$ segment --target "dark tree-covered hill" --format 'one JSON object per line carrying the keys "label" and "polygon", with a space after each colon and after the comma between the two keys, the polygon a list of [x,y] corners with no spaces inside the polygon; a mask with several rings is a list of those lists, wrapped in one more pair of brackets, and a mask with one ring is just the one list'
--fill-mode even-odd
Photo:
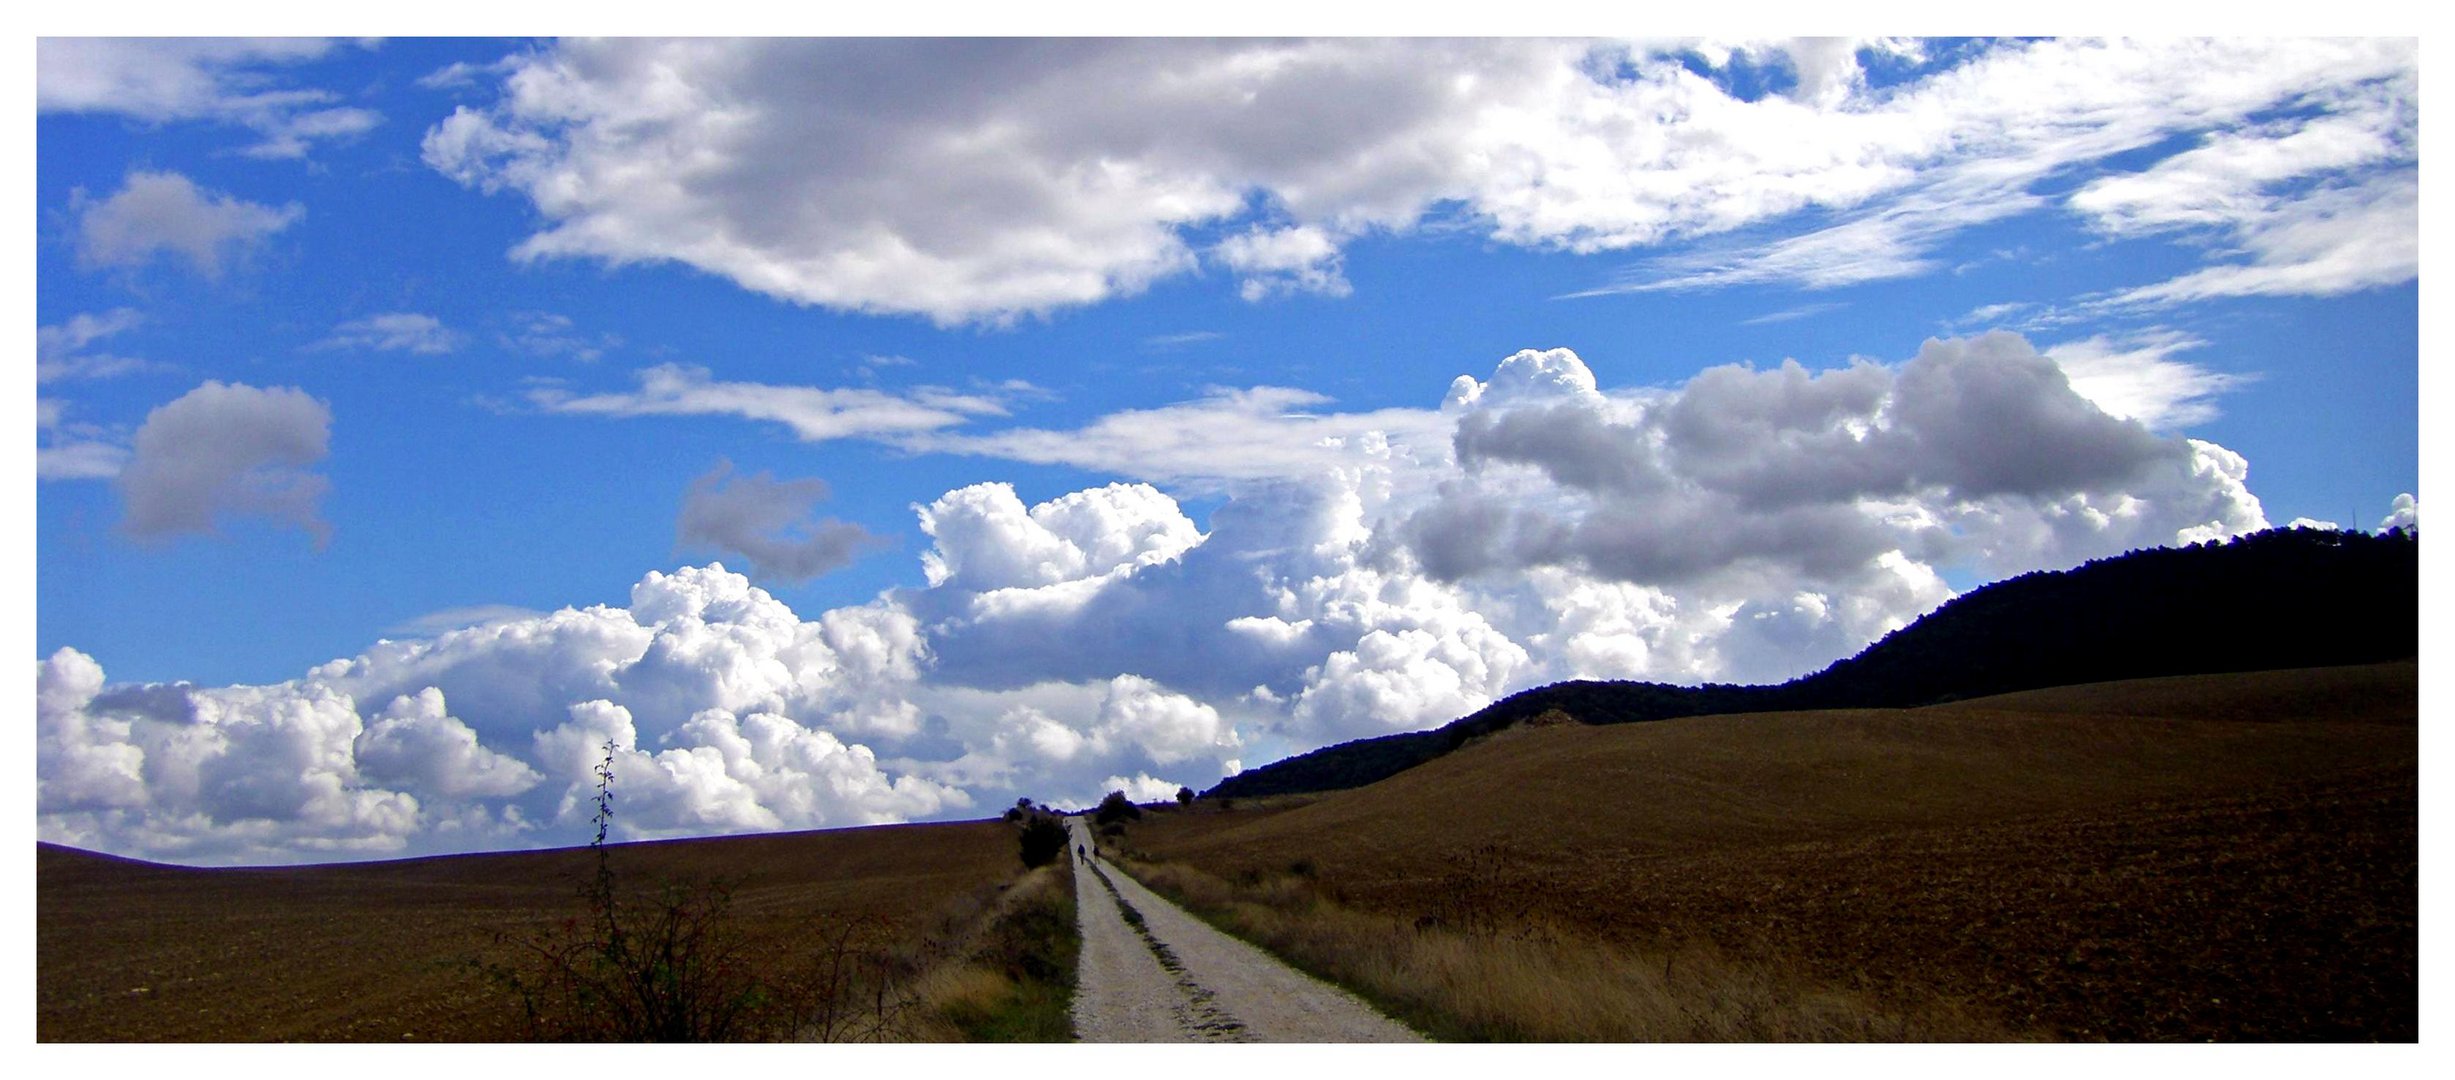
{"label": "dark tree-covered hill", "polygon": [[1342,789],[1369,784],[1554,709],[1592,725],[1714,714],[1840,708],[1907,707],[2040,688],[2124,679],[2376,662],[2418,655],[2418,537],[2399,530],[2380,535],[2308,529],[2274,529],[2220,543],[2141,550],[2063,571],[2029,573],[1971,591],[1825,670],[1777,686],[1677,685],[1623,681],[1571,681],[1524,691],[1438,729],[1379,737],[1331,746],[1229,777],[1204,795],[1242,797]]}

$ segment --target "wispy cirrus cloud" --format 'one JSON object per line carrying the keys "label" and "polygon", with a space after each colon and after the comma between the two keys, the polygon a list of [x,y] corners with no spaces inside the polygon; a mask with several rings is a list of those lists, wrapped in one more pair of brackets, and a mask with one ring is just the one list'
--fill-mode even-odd
{"label": "wispy cirrus cloud", "polygon": [[2420,187],[2417,168],[2355,186],[2326,189],[2286,202],[2244,210],[2222,230],[2230,248],[2248,257],[2246,261],[2226,261],[2161,282],[2120,291],[2101,302],[2110,307],[2158,306],[2217,298],[2255,296],[2330,296],[2415,280],[2420,266]]}
{"label": "wispy cirrus cloud", "polygon": [[449,329],[436,317],[419,313],[392,312],[344,322],[312,348],[415,353],[421,355],[441,355],[457,350],[464,337]]}
{"label": "wispy cirrus cloud", "polygon": [[366,133],[382,123],[381,114],[369,109],[338,104],[339,96],[329,91],[289,84],[285,72],[328,55],[341,43],[312,38],[230,39],[51,38],[37,41],[36,94],[38,112],[109,113],[149,123],[204,121],[249,128],[261,140],[242,152],[260,158],[301,158],[319,140],[347,139]]}
{"label": "wispy cirrus cloud", "polygon": [[2117,337],[2101,335],[2048,347],[2043,354],[2057,363],[2069,379],[2073,390],[2111,415],[2140,422],[2155,430],[2170,431],[2211,420],[2220,414],[2212,399],[2256,380],[2255,374],[2224,373],[2172,358],[2175,354],[2205,347],[2206,341],[2180,331],[2154,329]]}
{"label": "wispy cirrus cloud", "polygon": [[1149,336],[1141,341],[1143,348],[1155,350],[1171,350],[1224,339],[1226,335],[1218,331],[1199,330]]}
{"label": "wispy cirrus cloud", "polygon": [[2103,302],[2115,306],[2163,305],[2230,296],[2285,295],[2327,296],[2412,280],[2419,269],[2418,95],[2410,73],[2368,81],[2357,81],[2315,96],[2313,111],[2206,135],[2199,145],[2135,172],[2098,178],[2070,195],[2067,203],[2101,234],[2118,239],[2171,235],[2212,248],[2211,265],[2164,281],[2120,291]]}
{"label": "wispy cirrus cloud", "polygon": [[1835,302],[1819,302],[1789,308],[1742,320],[1741,325],[1768,325],[1799,320],[1844,309],[1848,305]]}
{"label": "wispy cirrus cloud", "polygon": [[535,619],[545,614],[535,609],[505,604],[476,604],[442,609],[409,619],[387,628],[386,633],[408,635],[414,637],[430,637],[451,631],[492,624]]}
{"label": "wispy cirrus cloud", "polygon": [[144,322],[141,312],[123,307],[100,313],[80,313],[57,325],[38,327],[36,376],[38,384],[71,378],[102,378],[144,370],[158,366],[142,359],[87,351],[89,345],[132,329]]}
{"label": "wispy cirrus cloud", "polygon": [[1121,410],[1071,429],[1012,428],[985,433],[938,432],[909,439],[903,444],[915,449],[1041,464],[1066,465],[1134,479],[1209,489],[1236,482],[1283,479],[1395,456],[1438,461],[1447,459],[1448,424],[1436,410],[1398,408],[1349,413],[1326,408],[1333,400],[1311,391],[1261,386],[1243,389],[1216,388],[1200,399],[1152,408]]}
{"label": "wispy cirrus cloud", "polygon": [[[2215,231],[2251,252],[2251,264],[2218,266],[2121,293],[2120,303],[2168,303],[2230,295],[2324,295],[2410,280],[2417,271],[2416,193],[2408,165],[2414,158],[2414,69],[2408,41],[2345,39],[2295,42],[2177,41],[2155,44],[2051,41],[2002,51],[1913,88],[1868,111],[1928,126],[1899,190],[1838,214],[1840,220],[1765,240],[1666,256],[1634,269],[1620,282],[1576,295],[1781,283],[1821,288],[1921,275],[1937,269],[1942,246],[1968,229],[2056,205],[2043,183],[2181,134],[2201,133],[2203,144],[2136,172],[2101,176],[2058,200],[2104,235],[2127,239],[2191,230]],[[2219,84],[2191,84],[2191,72],[2241,72]],[[2274,108],[2299,111],[2296,119],[2262,120]],[[2363,248],[2350,242],[2358,234],[2385,241]]]}
{"label": "wispy cirrus cloud", "polygon": [[37,398],[37,481],[80,480],[106,480],[120,475],[131,455],[127,430],[69,419],[70,403],[57,398]]}
{"label": "wispy cirrus cloud", "polygon": [[651,416],[731,416],[786,425],[804,442],[849,438],[881,438],[925,432],[961,424],[976,416],[1005,416],[1008,407],[996,397],[930,388],[903,393],[863,388],[830,388],[719,381],[703,368],[668,363],[637,372],[638,389],[632,392],[577,395],[557,385],[531,389],[529,402],[546,411],[628,418]]}
{"label": "wispy cirrus cloud", "polygon": [[538,358],[574,360],[585,363],[592,363],[623,344],[622,337],[609,332],[591,333],[580,330],[574,319],[558,313],[529,311],[510,315],[508,328],[498,335],[498,344]]}

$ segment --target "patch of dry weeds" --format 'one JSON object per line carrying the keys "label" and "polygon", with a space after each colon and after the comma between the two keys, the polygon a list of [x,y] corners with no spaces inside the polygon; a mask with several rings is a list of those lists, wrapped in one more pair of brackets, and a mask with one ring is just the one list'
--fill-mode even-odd
{"label": "patch of dry weeds", "polygon": [[1914,1011],[1883,1006],[1845,990],[1814,984],[1791,971],[1730,956],[1701,941],[1666,950],[1643,950],[1540,919],[1458,929],[1429,916],[1410,919],[1348,908],[1301,874],[1270,875],[1237,884],[1178,863],[1133,862],[1128,867],[1139,880],[1223,928],[1270,950],[1306,971],[1360,992],[1399,1018],[1446,1039],[1480,1041],[1961,1041],[2006,1038],[2006,1033],[1937,1002]]}

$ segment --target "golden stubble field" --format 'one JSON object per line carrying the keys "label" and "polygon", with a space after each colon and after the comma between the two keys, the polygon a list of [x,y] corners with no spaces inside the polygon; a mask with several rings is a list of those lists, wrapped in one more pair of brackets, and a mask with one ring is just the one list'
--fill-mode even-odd
{"label": "golden stubble field", "polygon": [[[524,1036],[518,1005],[467,966],[474,957],[507,958],[495,932],[526,933],[584,911],[576,890],[596,866],[587,848],[275,869],[192,869],[133,862],[37,845],[37,1039],[44,1041],[499,1041]],[[823,934],[857,923],[886,946],[914,955],[965,931],[1019,873],[1012,827],[992,820],[616,845],[611,860],[626,883],[723,879],[733,883],[733,922],[753,956],[778,966],[809,955]]]}
{"label": "golden stubble field", "polygon": [[[2137,681],[2033,692],[1918,709],[1706,717],[1615,727],[1518,728],[1362,790],[1155,815],[1129,829],[1122,846],[1158,867],[1175,867],[1274,934],[1301,964],[1380,984],[1379,996],[1429,1016],[1476,1014],[1453,1031],[1565,1037],[1622,1027],[1549,1026],[1536,1012],[1593,997],[1572,984],[1527,988],[1522,1006],[1492,1005],[1493,985],[1441,994],[1409,982],[1434,979],[1438,950],[1393,948],[1391,933],[1306,931],[1325,912],[1496,948],[1536,932],[1554,952],[1579,941],[1614,966],[1663,964],[1667,1037],[1896,1037],[2155,1040],[2409,1040],[2417,1037],[2417,672],[2405,664]],[[1747,976],[1744,1002],[1682,1003],[1678,963],[1700,957]],[[1756,1016],[1788,1002],[1864,1012],[1881,1021],[1790,1026]]]}

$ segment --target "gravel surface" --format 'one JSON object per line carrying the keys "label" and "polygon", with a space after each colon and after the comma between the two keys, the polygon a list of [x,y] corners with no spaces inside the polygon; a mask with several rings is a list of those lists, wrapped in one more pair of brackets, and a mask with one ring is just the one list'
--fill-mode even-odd
{"label": "gravel surface", "polygon": [[[1075,876],[1077,909],[1083,943],[1072,1019],[1079,1038],[1089,1042],[1414,1042],[1422,1037],[1379,1014],[1352,995],[1298,972],[1253,946],[1218,931],[1149,891],[1117,868],[1093,855]],[[1081,851],[1094,849],[1083,818],[1067,822]]]}

